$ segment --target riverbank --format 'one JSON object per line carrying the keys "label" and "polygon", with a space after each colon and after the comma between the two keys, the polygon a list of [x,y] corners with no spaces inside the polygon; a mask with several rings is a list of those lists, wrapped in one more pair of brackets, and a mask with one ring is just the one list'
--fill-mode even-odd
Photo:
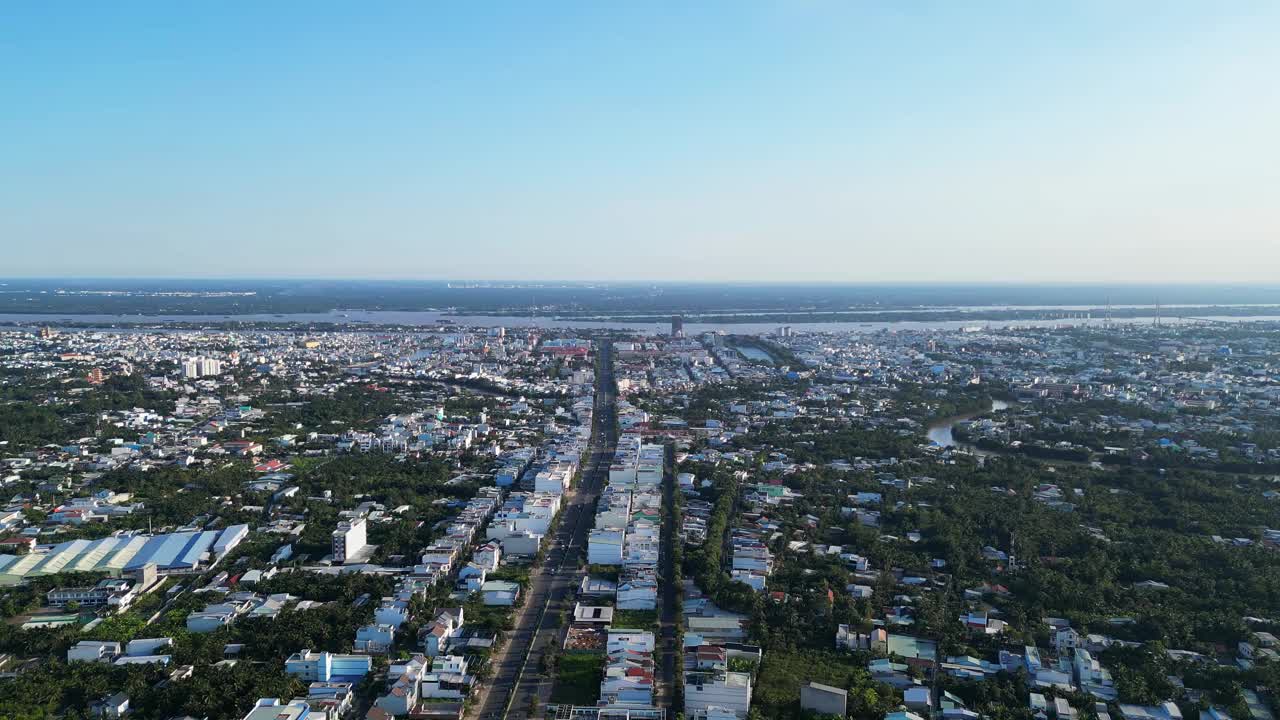
{"label": "riverbank", "polygon": [[926,435],[931,443],[944,447],[956,447],[965,449],[978,454],[991,454],[991,451],[984,450],[975,445],[957,441],[954,436],[954,429],[957,424],[989,413],[1001,411],[1010,407],[1010,403],[1004,400],[992,399],[988,408],[942,418],[927,425]]}
{"label": "riverbank", "polygon": [[[134,329],[177,330],[229,330],[242,331],[271,330],[320,332],[383,331],[415,331],[460,328],[526,327],[566,330],[629,332],[644,335],[663,335],[669,333],[669,320],[647,324],[637,321],[618,322],[563,320],[554,317],[458,315],[432,312],[364,311],[334,312],[326,313],[218,315],[141,315],[0,313],[0,326],[19,328],[51,327],[57,329],[124,330]],[[1116,319],[1108,326],[1100,318],[986,321],[978,324],[970,320],[938,320],[924,321],[899,318],[891,321],[846,322],[829,319],[818,322],[747,322],[738,318],[720,323],[684,322],[684,332],[691,336],[710,333],[761,335],[772,333],[784,325],[797,333],[874,333],[884,331],[971,331],[1030,328],[1080,328],[1106,330],[1153,324],[1155,317]],[[1280,315],[1203,317],[1177,325],[1176,319],[1164,317],[1165,326],[1191,327],[1201,322],[1230,323],[1242,328],[1270,328],[1280,325]]]}

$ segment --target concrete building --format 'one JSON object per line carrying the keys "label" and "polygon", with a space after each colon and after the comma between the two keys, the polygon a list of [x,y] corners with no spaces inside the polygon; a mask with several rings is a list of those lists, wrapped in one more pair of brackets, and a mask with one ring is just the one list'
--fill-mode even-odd
{"label": "concrete building", "polygon": [[332,535],[332,559],[334,563],[345,563],[351,558],[356,556],[366,545],[366,519],[362,517],[339,523]]}
{"label": "concrete building", "polygon": [[169,637],[158,637],[156,638],[143,638],[135,639],[127,643],[124,650],[126,655],[132,657],[153,656],[157,655],[159,651],[173,647],[173,638]]}
{"label": "concrete building", "polygon": [[259,700],[253,709],[242,720],[307,720],[313,717],[311,707],[307,701],[302,699],[295,699],[286,703],[277,698],[264,698]]}
{"label": "concrete building", "polygon": [[339,654],[324,652],[313,652],[308,649],[297,652],[286,660],[286,672],[299,677],[305,682],[357,681],[365,676],[372,668],[372,658],[365,655]]}
{"label": "concrete building", "polygon": [[520,587],[517,583],[499,580],[492,580],[485,583],[481,588],[483,604],[493,606],[513,606],[520,595]]}
{"label": "concrete building", "polygon": [[370,624],[358,629],[353,647],[354,651],[358,653],[375,654],[380,654],[388,652],[394,643],[395,626],[388,624]]}
{"label": "concrete building", "polygon": [[653,653],[655,648],[655,635],[650,631],[631,629],[616,629],[612,628],[608,631],[606,652],[610,654],[620,651],[628,651],[644,653]]}
{"label": "concrete building", "polygon": [[67,650],[67,661],[109,662],[121,653],[121,643],[115,642],[93,641],[83,640]]}
{"label": "concrete building", "polygon": [[432,658],[445,654],[451,640],[459,635],[464,625],[464,609],[460,607],[437,609],[434,619],[420,631],[419,637],[425,653],[428,658]]}
{"label": "concrete building", "polygon": [[847,703],[847,690],[813,682],[801,687],[800,700],[801,708],[824,715],[835,715],[843,717],[846,713]]}
{"label": "concrete building", "polygon": [[113,720],[124,717],[128,714],[130,706],[130,700],[127,693],[119,692],[90,704],[90,711],[93,716]]}
{"label": "concrete building", "polygon": [[588,564],[607,565],[617,566],[623,564],[623,552],[625,537],[625,531],[617,528],[591,530],[588,541]]}
{"label": "concrete building", "polygon": [[184,360],[182,366],[182,373],[183,377],[189,379],[219,375],[222,371],[222,366],[221,361],[213,358],[201,357],[197,356]]}
{"label": "concrete building", "polygon": [[541,550],[542,541],[544,536],[540,534],[516,534],[501,538],[502,553],[516,557],[533,557]]}
{"label": "concrete building", "polygon": [[502,550],[501,544],[494,542],[488,542],[475,550],[472,557],[472,562],[484,568],[489,572],[495,572],[499,567]]}
{"label": "concrete building", "polygon": [[119,609],[127,608],[137,594],[131,590],[132,584],[127,580],[115,578],[108,578],[100,581],[95,586],[55,588],[46,594],[47,604],[53,607],[64,607],[73,601],[82,607],[98,607],[109,606]]}
{"label": "concrete building", "polygon": [[733,712],[740,718],[745,718],[749,709],[751,697],[751,681],[749,673],[735,672],[692,672],[686,674],[685,685],[685,713],[689,715],[699,711],[704,711],[713,706],[723,708]]}

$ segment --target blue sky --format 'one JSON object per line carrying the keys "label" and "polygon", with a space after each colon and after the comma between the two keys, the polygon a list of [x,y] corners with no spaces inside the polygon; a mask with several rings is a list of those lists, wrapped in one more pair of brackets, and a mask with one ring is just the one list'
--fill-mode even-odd
{"label": "blue sky", "polygon": [[950,2],[458,3],[457,2],[9,3],[0,8],[0,275],[227,276],[838,281],[1271,281],[1280,262],[1280,42],[1280,5],[1273,2]]}

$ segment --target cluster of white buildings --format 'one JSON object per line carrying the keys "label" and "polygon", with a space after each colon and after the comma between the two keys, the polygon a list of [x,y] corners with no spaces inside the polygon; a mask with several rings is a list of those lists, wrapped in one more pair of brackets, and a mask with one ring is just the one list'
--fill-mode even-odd
{"label": "cluster of white buildings", "polygon": [[285,664],[285,672],[298,677],[305,682],[357,682],[372,670],[372,658],[366,655],[354,654],[344,654],[325,652],[314,652],[309,649],[303,649],[289,657]]}
{"label": "cluster of white buildings", "polygon": [[202,610],[189,613],[185,621],[187,631],[193,633],[210,633],[232,624],[242,618],[263,618],[274,619],[287,607],[292,605],[293,609],[301,611],[315,608],[324,604],[318,602],[305,600],[299,601],[298,597],[284,593],[277,593],[264,596],[249,591],[238,591],[227,594],[222,601],[208,605]]}
{"label": "cluster of white buildings", "polygon": [[450,655],[440,655],[433,657],[417,655],[409,659],[392,663],[388,669],[387,692],[375,700],[374,706],[392,716],[403,716],[414,712],[423,701],[435,704],[452,701],[461,702],[467,698],[476,681],[474,675],[469,673],[468,662],[464,656]]}
{"label": "cluster of white buildings", "polygon": [[[547,352],[538,352],[539,333],[475,333],[455,330],[409,334],[323,333],[307,337],[286,333],[71,333],[57,340],[0,332],[0,345],[12,341],[36,354],[21,355],[20,367],[39,367],[76,384],[58,402],[70,405],[92,389],[80,387],[86,371],[126,373],[138,365],[151,389],[176,395],[173,412],[136,408],[104,413],[93,436],[8,448],[0,464],[0,484],[21,486],[23,492],[0,517],[0,529],[23,528],[23,510],[42,510],[49,527],[32,527],[0,541],[0,585],[71,571],[103,572],[113,578],[90,587],[57,588],[47,595],[51,606],[125,607],[140,589],[156,585],[156,575],[201,573],[223,559],[250,531],[243,525],[204,531],[205,516],[171,533],[152,535],[129,530],[98,539],[46,545],[40,540],[67,530],[51,526],[113,520],[152,504],[151,494],[135,498],[92,486],[103,469],[210,466],[236,458],[248,459],[256,475],[244,483],[246,496],[210,497],[210,506],[243,503],[242,509],[272,516],[269,529],[300,536],[306,518],[289,499],[302,495],[287,472],[294,456],[326,455],[342,450],[500,457],[497,484],[513,487],[481,490],[429,545],[406,556],[403,575],[388,597],[373,600],[374,619],[355,632],[354,655],[300,650],[287,660],[288,671],[312,683],[308,699],[263,704],[253,711],[262,716],[288,708],[350,707],[352,681],[367,672],[372,655],[395,652],[416,641],[424,655],[392,666],[388,695],[420,700],[462,700],[473,681],[461,651],[491,642],[483,629],[463,628],[461,607],[416,611],[428,588],[457,582],[457,594],[479,592],[485,604],[503,606],[518,603],[521,585],[491,578],[504,555],[536,556],[577,473],[590,436],[594,400],[589,341],[546,342]],[[309,399],[356,393],[385,393],[423,411],[388,416],[372,424],[348,429],[331,422],[304,428],[300,417],[269,431],[280,436],[263,441],[264,411],[251,406],[270,378],[287,380],[293,400],[270,411],[293,416]],[[186,617],[189,632],[209,633],[248,617],[273,617],[291,607],[302,610],[321,604],[291,596],[234,591]],[[388,511],[373,502],[339,514],[339,525],[329,526],[332,564],[349,566],[368,561],[371,526],[394,520],[407,506]],[[445,408],[460,386],[499,390],[506,399],[487,400],[464,417]],[[134,655],[97,643],[78,652],[99,660]],[[278,569],[244,571],[239,581],[250,587]],[[236,585],[224,572],[208,588],[226,592]],[[306,569],[325,573],[367,569],[321,564]],[[116,577],[150,577],[129,585]],[[370,376],[415,381],[379,383]],[[305,501],[334,502],[331,493]],[[270,561],[284,560],[287,544]],[[420,626],[418,637],[403,635]]]}
{"label": "cluster of white buildings", "polygon": [[[594,390],[589,383],[593,375],[586,371],[576,371],[587,384],[574,384],[574,397],[568,408],[558,405],[543,429],[548,440],[539,448],[520,447],[501,453],[494,481],[500,487],[522,488],[508,496],[489,524],[487,537],[500,545],[501,553],[511,557],[531,558],[537,555],[562,505],[563,495],[569,490],[580,470],[582,456],[589,442],[593,416]],[[485,596],[488,604],[508,604],[504,590],[500,596]]]}
{"label": "cluster of white buildings", "polygon": [[[731,531],[731,576],[733,580],[747,584],[760,593],[766,589],[767,579],[774,569],[774,558],[766,543],[772,529],[767,519],[757,517],[755,513],[747,513]],[[782,486],[775,486],[785,491]]]}
{"label": "cluster of white buildings", "polygon": [[69,648],[66,655],[68,662],[93,662],[110,663],[116,665],[145,664],[169,664],[171,656],[163,651],[171,649],[173,642],[172,637],[136,639],[123,645],[119,642],[84,640]]}
{"label": "cluster of white buildings", "polygon": [[[486,575],[498,569],[504,547],[491,537],[509,531],[532,493],[516,493],[505,501],[503,488],[483,488],[448,522],[443,534],[422,551],[411,571],[400,579],[392,595],[382,598],[374,613],[373,622],[357,630],[354,644],[355,656],[333,656],[332,662],[341,664],[344,676],[354,675],[372,655],[392,653],[398,632],[413,619],[414,598],[424,598],[430,587],[454,577],[460,589],[483,592],[486,604],[509,605],[519,596],[518,584],[486,580]],[[464,629],[465,616],[463,606],[436,608],[418,631],[417,639],[421,653],[390,665],[384,694],[375,701],[376,708],[390,716],[403,716],[414,712],[423,703],[464,702],[477,680],[469,671],[467,659],[456,651]],[[351,526],[360,527],[364,517],[346,520],[334,534],[336,544],[340,532],[345,543],[351,543]],[[311,653],[307,658],[297,657],[298,663],[322,662],[321,654]],[[546,524],[531,526],[545,533],[552,515],[546,515]],[[509,593],[511,601],[489,601]],[[557,495],[547,508],[559,507]],[[325,679],[308,675],[304,679]],[[530,507],[541,507],[536,501]]]}
{"label": "cluster of white buildings", "polygon": [[606,663],[600,689],[600,706],[612,708],[629,707],[639,709],[647,709],[653,706],[655,676],[653,655],[655,647],[655,638],[652,632],[640,630],[609,628],[606,647]]}
{"label": "cluster of white buildings", "polygon": [[[620,440],[609,471],[608,481],[598,502],[594,526],[588,537],[587,558],[589,564],[619,568],[619,578],[617,584],[586,578],[583,593],[616,597],[616,610],[654,611],[658,604],[658,568],[661,540],[663,478],[665,471],[665,446],[644,444],[638,435],[626,434]],[[597,712],[599,716],[641,718],[660,718],[663,712],[654,707],[655,679],[655,637],[652,631],[610,626],[604,634],[605,664]],[[587,623],[598,622],[610,624],[614,608],[594,608],[598,615],[584,616]],[[588,588],[592,582],[608,587]]]}
{"label": "cluster of white buildings", "polygon": [[189,379],[220,375],[222,372],[222,361],[215,358],[200,356],[185,359],[182,363],[182,378]]}
{"label": "cluster of white buildings", "polygon": [[[1135,325],[1107,330],[1103,340],[1093,331],[1080,332],[1067,326],[1030,332],[1026,329],[900,330],[871,338],[859,333],[805,333],[776,339],[816,371],[818,380],[808,390],[808,399],[841,398],[849,416],[862,416],[870,423],[892,425],[902,414],[885,392],[899,387],[954,388],[991,383],[1009,386],[1019,403],[995,417],[957,423],[968,441],[980,439],[1015,450],[1033,448],[1075,451],[1083,455],[1126,455],[1138,462],[1148,462],[1155,451],[1177,453],[1209,465],[1223,458],[1242,463],[1270,463],[1280,456],[1280,449],[1259,443],[1258,428],[1280,415],[1280,390],[1271,361],[1274,339],[1262,332],[1247,338],[1227,332],[1215,338],[1203,328],[1190,332],[1168,327]],[[1129,411],[1072,417],[1072,403],[1099,400],[1129,407]],[[1082,431],[1102,440],[1102,448],[1076,442]],[[1158,413],[1168,415],[1162,420],[1141,417]],[[1221,443],[1222,436],[1234,436],[1232,444]]]}
{"label": "cluster of white buildings", "polygon": [[460,572],[465,566],[486,523],[495,513],[501,502],[501,490],[497,488],[482,488],[450,522],[443,535],[422,551],[418,564],[414,565],[411,571],[400,579],[392,595],[383,598],[375,611],[373,624],[360,630],[366,643],[372,642],[375,647],[394,638],[394,633],[412,618],[412,602],[415,597],[424,597],[432,587]]}
{"label": "cluster of white buildings", "polygon": [[[720,646],[705,646],[690,651],[694,668],[685,673],[685,693],[684,706],[685,716],[693,720],[730,720],[747,718],[752,694],[752,682],[750,673],[729,671],[727,661],[732,655],[732,651]],[[686,658],[686,669],[691,661]]]}
{"label": "cluster of white buildings", "polygon": [[54,524],[72,524],[77,525],[89,522],[104,522],[114,518],[131,515],[143,509],[145,505],[139,502],[130,502],[131,496],[127,493],[117,493],[107,489],[102,489],[87,497],[73,498],[54,508],[47,518],[47,522]]}
{"label": "cluster of white buildings", "polygon": [[588,538],[588,560],[590,564],[621,567],[617,591],[617,608],[625,610],[652,610],[656,608],[658,591],[657,576],[661,540],[662,482],[665,465],[665,446],[653,444],[643,444],[639,435],[626,435],[620,439],[609,473],[609,480],[598,503],[595,525]]}
{"label": "cluster of white buildings", "polygon": [[[393,595],[382,599],[374,614],[374,622],[358,629],[353,648],[364,656],[389,653],[393,649],[397,632],[412,619],[413,600],[424,596],[431,587],[447,578],[456,577],[459,586],[479,590],[487,596],[496,591],[488,586],[507,583],[485,582],[486,575],[498,568],[502,552],[500,544],[483,537],[482,530],[502,512],[504,491],[500,488],[482,488],[449,523],[443,535],[422,551],[418,564],[399,581]],[[375,701],[376,707],[392,716],[408,715],[423,702],[464,701],[477,681],[468,670],[466,657],[451,654],[455,642],[462,634],[465,621],[464,609],[460,606],[434,609],[430,620],[420,627],[417,638],[423,653],[390,665],[385,693]]]}
{"label": "cluster of white buildings", "polygon": [[695,339],[677,339],[651,338],[644,341],[623,341],[614,343],[616,363],[615,371],[619,392],[624,395],[636,392],[653,392],[672,393],[690,390],[705,383],[727,380],[731,375],[725,368],[717,364],[716,359],[706,345]]}
{"label": "cluster of white buildings", "polygon": [[686,718],[701,720],[740,720],[747,717],[753,690],[752,673],[730,670],[730,663],[736,660],[758,666],[763,656],[761,648],[743,643],[746,635],[743,616],[722,610],[697,590],[692,580],[687,580],[686,589],[683,671],[684,677],[684,713]]}
{"label": "cluster of white buildings", "polygon": [[493,429],[485,412],[481,411],[477,422],[470,418],[451,419],[446,417],[444,407],[437,406],[424,412],[388,416],[375,431],[348,431],[339,438],[335,447],[339,452],[370,452],[421,453],[439,449],[457,452],[463,452],[484,441]]}
{"label": "cluster of white buildings", "polygon": [[500,543],[504,554],[515,557],[534,557],[538,552],[544,538],[561,506],[561,494],[530,492],[513,492],[506,499],[488,526],[487,537]]}

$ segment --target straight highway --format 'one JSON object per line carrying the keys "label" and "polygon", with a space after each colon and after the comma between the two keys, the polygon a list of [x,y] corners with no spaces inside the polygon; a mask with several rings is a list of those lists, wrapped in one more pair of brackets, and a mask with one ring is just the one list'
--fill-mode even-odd
{"label": "straight highway", "polygon": [[565,495],[559,522],[544,561],[533,573],[524,604],[517,612],[515,626],[506,645],[493,659],[494,672],[477,705],[481,720],[524,720],[532,716],[541,716],[541,710],[550,699],[553,679],[543,672],[543,660],[547,650],[562,643],[569,622],[561,622],[561,611],[571,613],[575,592],[585,572],[580,563],[594,519],[596,504],[616,448],[616,386],[614,381],[611,342],[601,339],[597,347],[596,389],[592,432],[588,460],[583,464],[581,481]]}

